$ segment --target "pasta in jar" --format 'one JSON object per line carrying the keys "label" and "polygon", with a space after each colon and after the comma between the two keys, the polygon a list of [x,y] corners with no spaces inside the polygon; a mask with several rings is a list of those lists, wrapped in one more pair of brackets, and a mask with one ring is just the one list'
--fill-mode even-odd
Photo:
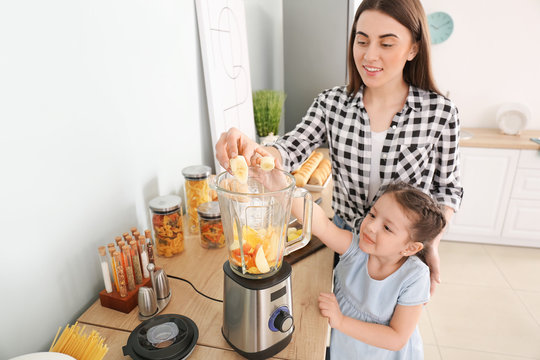
{"label": "pasta in jar", "polygon": [[188,216],[189,231],[196,234],[199,230],[199,220],[197,210],[198,206],[204,203],[211,201],[210,196],[210,189],[208,180],[211,170],[210,166],[199,165],[195,166],[191,166],[187,167],[182,170],[185,180],[186,209]]}
{"label": "pasta in jar", "polygon": [[202,203],[197,209],[199,217],[200,229],[200,238],[201,246],[208,249],[215,248],[222,248],[225,244],[225,239],[219,206],[217,201]]}
{"label": "pasta in jar", "polygon": [[183,217],[181,205],[181,198],[174,195],[167,195],[158,197],[150,201],[149,205],[151,212],[152,227],[154,236],[156,249],[159,256],[168,257],[181,253],[184,249]]}

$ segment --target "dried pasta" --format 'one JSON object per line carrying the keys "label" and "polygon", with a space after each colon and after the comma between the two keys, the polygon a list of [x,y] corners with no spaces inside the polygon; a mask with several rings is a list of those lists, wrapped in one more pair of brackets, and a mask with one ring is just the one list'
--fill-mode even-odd
{"label": "dried pasta", "polygon": [[201,204],[210,201],[210,190],[207,178],[202,180],[186,180],[185,183],[186,190],[187,210],[189,217],[189,228],[190,232],[195,233],[199,230],[199,223],[198,218],[197,207]]}
{"label": "dried pasta", "polygon": [[84,335],[85,325],[80,329],[77,322],[72,326],[67,325],[60,336],[58,338],[61,328],[60,326],[48,352],[57,352],[72,356],[78,360],[102,360],[108,351],[108,348],[103,339],[99,334],[99,333],[93,330],[89,335]]}

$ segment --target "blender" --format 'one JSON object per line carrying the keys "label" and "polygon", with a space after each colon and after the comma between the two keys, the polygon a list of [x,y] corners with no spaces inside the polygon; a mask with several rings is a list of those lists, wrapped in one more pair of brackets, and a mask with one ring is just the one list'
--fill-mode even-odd
{"label": "blender", "polygon": [[[223,319],[222,334],[231,347],[237,352],[248,359],[263,359],[275,355],[288,345],[294,331],[294,323],[292,305],[291,266],[282,257],[301,248],[310,241],[311,233],[312,198],[310,193],[302,188],[296,188],[294,176],[277,168],[267,172],[258,167],[249,167],[247,183],[242,183],[225,171],[216,177],[214,186],[217,191],[229,259],[223,264],[224,276]],[[287,243],[287,230],[292,202],[295,197],[303,197],[303,228],[302,235],[294,241]]]}

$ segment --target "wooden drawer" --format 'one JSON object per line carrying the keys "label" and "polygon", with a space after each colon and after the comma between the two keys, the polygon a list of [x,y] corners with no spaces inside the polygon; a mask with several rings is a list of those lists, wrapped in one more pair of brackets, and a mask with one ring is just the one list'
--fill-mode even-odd
{"label": "wooden drawer", "polygon": [[540,169],[540,151],[538,150],[521,150],[518,164],[518,168]]}
{"label": "wooden drawer", "polygon": [[521,169],[521,168],[517,170],[512,191],[512,199],[535,200],[540,200],[540,169]]}

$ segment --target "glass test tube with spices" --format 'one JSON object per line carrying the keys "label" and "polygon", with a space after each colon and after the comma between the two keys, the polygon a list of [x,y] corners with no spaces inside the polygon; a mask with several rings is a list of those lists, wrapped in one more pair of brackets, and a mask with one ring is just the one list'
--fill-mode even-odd
{"label": "glass test tube with spices", "polygon": [[197,209],[199,217],[200,231],[200,240],[201,246],[208,249],[215,248],[222,248],[225,244],[225,238],[223,230],[219,205],[217,201],[202,203]]}
{"label": "glass test tube with spices", "polygon": [[100,246],[98,249],[99,257],[100,261],[100,265],[105,286],[106,293],[110,293],[114,290],[112,288],[111,277],[109,269],[109,264],[107,258],[106,250],[105,246]]}
{"label": "glass test tube with spices", "polygon": [[151,244],[155,245],[155,243],[152,237],[152,235],[151,230],[147,229],[144,232],[147,244],[151,243]]}
{"label": "glass test tube with spices", "polygon": [[189,231],[194,234],[199,231],[199,226],[197,208],[203,203],[211,201],[210,196],[210,190],[208,178],[209,178],[212,169],[208,166],[202,165],[188,166],[181,171],[185,179],[185,187],[186,207],[188,215]]}
{"label": "glass test tube with spices", "polygon": [[116,271],[118,280],[120,297],[126,297],[127,295],[127,288],[126,277],[123,266],[122,265],[122,255],[117,251],[115,251],[113,255],[115,260],[116,266]]}
{"label": "glass test tube with spices", "polygon": [[135,288],[135,280],[132,260],[130,252],[130,248],[127,244],[122,247],[122,256],[124,260],[126,274],[127,276],[127,286],[129,291],[133,291]]}
{"label": "glass test tube with spices", "polygon": [[109,243],[111,244],[108,244],[108,249],[110,257],[110,263],[113,275],[116,291],[119,292],[119,288],[118,279],[116,271],[116,261],[114,257],[114,252],[116,251],[115,247],[113,243]]}
{"label": "glass test tube with spices", "polygon": [[146,242],[144,237],[140,236],[138,241],[139,249],[139,253],[141,260],[141,266],[144,278],[148,278],[150,276],[149,272],[147,268],[149,261]]}
{"label": "glass test tube with spices", "polygon": [[183,229],[182,202],[181,197],[174,195],[168,195],[155,198],[149,202],[149,206],[151,214],[151,219],[157,252],[159,256],[171,257],[176,254],[181,253],[184,249],[184,233]]}
{"label": "glass test tube with spices", "polygon": [[133,240],[130,242],[131,252],[131,256],[134,268],[134,270],[135,280],[136,284],[142,284],[143,278],[142,271],[139,254],[137,241]]}

